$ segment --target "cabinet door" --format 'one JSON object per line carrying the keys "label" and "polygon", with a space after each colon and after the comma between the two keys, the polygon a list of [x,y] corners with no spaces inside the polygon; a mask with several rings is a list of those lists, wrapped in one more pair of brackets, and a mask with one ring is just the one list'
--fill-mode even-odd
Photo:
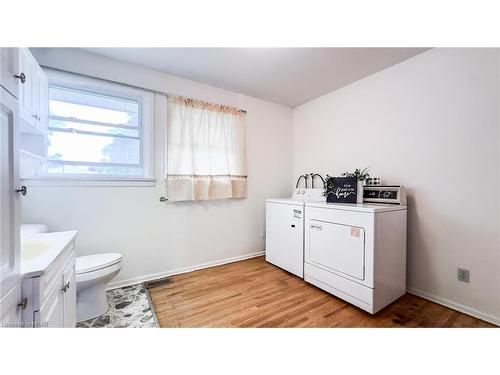
{"label": "cabinet door", "polygon": [[0,87],[0,168],[1,172],[0,189],[0,299],[4,296],[16,285],[20,282],[20,242],[19,223],[20,197],[16,190],[20,188],[19,183],[19,165],[18,158],[19,120],[17,110],[17,102],[13,96],[4,89]]}
{"label": "cabinet door", "polygon": [[19,100],[20,114],[21,120],[25,121],[33,126],[35,123],[35,119],[33,109],[33,92],[34,82],[33,61],[31,57],[30,52],[25,48],[21,48],[19,55],[19,69],[25,76],[25,80],[24,84],[20,87],[19,96]]}
{"label": "cabinet door", "polygon": [[76,291],[75,268],[75,258],[73,257],[67,266],[63,274],[63,326],[66,327],[72,328],[76,326]]}
{"label": "cabinet door", "polygon": [[20,282],[14,286],[4,297],[0,298],[0,328],[5,327],[17,327],[21,324],[22,308],[20,304],[22,300],[21,293],[21,284]]}
{"label": "cabinet door", "polygon": [[19,78],[16,78],[16,76],[20,76],[19,65],[19,48],[0,48],[0,85],[10,92],[14,97],[19,98],[19,85],[22,84]]}
{"label": "cabinet door", "polygon": [[20,68],[25,75],[25,82],[20,89],[19,98],[20,116],[22,123],[21,132],[39,134],[45,135],[48,122],[48,81],[46,75],[30,52],[27,48],[21,48],[19,54]]}
{"label": "cabinet door", "polygon": [[47,298],[38,312],[35,312],[34,323],[34,327],[41,327],[58,328],[63,327],[63,293],[61,289],[61,284],[57,283],[53,288],[49,294]]}
{"label": "cabinet door", "polygon": [[273,203],[266,203],[266,261],[267,261],[300,277],[303,277],[303,207],[296,205]]}

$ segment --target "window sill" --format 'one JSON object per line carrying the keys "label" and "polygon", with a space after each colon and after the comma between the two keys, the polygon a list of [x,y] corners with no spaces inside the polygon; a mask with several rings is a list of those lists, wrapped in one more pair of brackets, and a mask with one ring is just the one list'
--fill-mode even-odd
{"label": "window sill", "polygon": [[29,187],[33,186],[52,187],[154,187],[156,183],[156,179],[152,178],[134,177],[130,178],[108,177],[70,177],[40,176],[32,177],[21,178],[22,184]]}

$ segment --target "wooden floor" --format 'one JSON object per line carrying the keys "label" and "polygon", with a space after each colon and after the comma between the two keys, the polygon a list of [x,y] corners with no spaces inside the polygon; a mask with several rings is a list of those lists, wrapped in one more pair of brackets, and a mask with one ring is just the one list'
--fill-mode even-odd
{"label": "wooden floor", "polygon": [[266,262],[263,257],[243,261],[171,277],[172,283],[150,289],[150,293],[161,327],[495,327],[488,323],[410,294],[404,296],[373,316],[341,300]]}

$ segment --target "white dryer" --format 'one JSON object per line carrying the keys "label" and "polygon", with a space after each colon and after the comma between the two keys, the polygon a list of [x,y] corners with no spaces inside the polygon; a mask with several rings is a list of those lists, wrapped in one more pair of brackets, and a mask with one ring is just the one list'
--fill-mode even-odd
{"label": "white dryer", "polygon": [[406,293],[406,206],[383,204],[356,204],[306,203],[304,225],[304,250],[304,280],[373,314]]}

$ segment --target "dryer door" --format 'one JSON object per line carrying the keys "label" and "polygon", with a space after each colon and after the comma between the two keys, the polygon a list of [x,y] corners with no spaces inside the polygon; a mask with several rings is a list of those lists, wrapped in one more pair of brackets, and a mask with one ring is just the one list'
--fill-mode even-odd
{"label": "dryer door", "polygon": [[365,277],[365,232],[363,228],[359,227],[315,220],[310,220],[309,230],[309,242],[308,262],[331,271],[344,274],[363,281]]}

